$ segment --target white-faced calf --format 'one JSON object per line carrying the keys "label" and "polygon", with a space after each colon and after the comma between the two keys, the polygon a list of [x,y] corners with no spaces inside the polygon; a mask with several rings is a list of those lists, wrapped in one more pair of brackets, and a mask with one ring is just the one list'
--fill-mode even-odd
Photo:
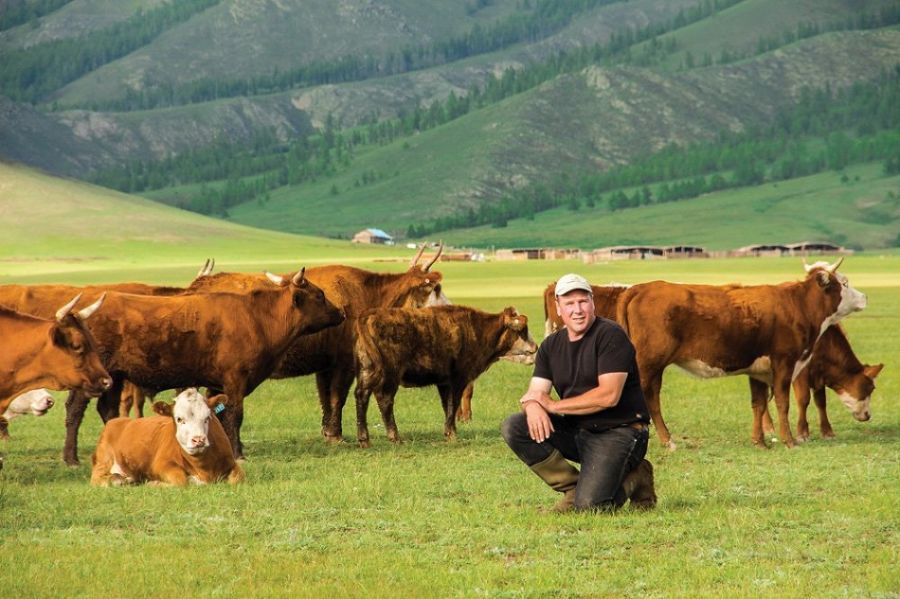
{"label": "white-faced calf", "polygon": [[241,482],[245,474],[233,457],[230,442],[218,419],[214,417],[213,410],[228,403],[225,395],[218,395],[207,399],[194,388],[190,388],[177,395],[174,404],[156,402],[153,407],[159,416],[138,419],[118,418],[110,420],[102,431],[93,459],[91,484],[99,486],[133,484],[146,482],[182,486],[189,483],[204,484],[226,480],[231,484]]}

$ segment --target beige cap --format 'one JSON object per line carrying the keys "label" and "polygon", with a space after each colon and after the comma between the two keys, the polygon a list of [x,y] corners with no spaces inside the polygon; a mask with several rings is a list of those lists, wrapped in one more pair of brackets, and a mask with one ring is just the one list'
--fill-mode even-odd
{"label": "beige cap", "polygon": [[555,296],[561,296],[575,290],[581,290],[592,294],[592,290],[591,286],[587,280],[579,275],[573,273],[569,273],[561,277],[557,282],[555,288]]}

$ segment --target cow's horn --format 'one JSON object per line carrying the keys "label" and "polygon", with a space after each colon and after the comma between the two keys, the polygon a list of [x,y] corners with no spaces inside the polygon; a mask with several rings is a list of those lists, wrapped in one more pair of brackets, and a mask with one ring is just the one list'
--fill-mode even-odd
{"label": "cow's horn", "polygon": [[305,272],[305,267],[302,267],[301,270],[296,273],[292,279],[292,283],[297,286],[301,285],[303,283]]}
{"label": "cow's horn", "polygon": [[215,263],[214,258],[208,258],[205,263],[203,267],[198,271],[197,275],[198,279],[200,277],[208,276],[212,273]]}
{"label": "cow's horn", "polygon": [[56,312],[56,319],[61,322],[69,313],[76,304],[80,299],[83,294],[79,293],[71,301],[61,308]]}
{"label": "cow's horn", "polygon": [[269,280],[278,285],[283,285],[284,281],[283,277],[274,274],[268,271],[264,271],[264,273]]}
{"label": "cow's horn", "polygon": [[802,258],[802,261],[805,272],[808,273],[812,270],[812,266],[808,264],[805,258]]}
{"label": "cow's horn", "polygon": [[426,242],[423,242],[417,253],[411,261],[410,264],[410,268],[414,268],[416,266],[424,251],[426,246]]}
{"label": "cow's horn", "polygon": [[428,272],[431,266],[437,261],[441,254],[444,246],[443,241],[440,241],[437,253],[435,255],[429,263],[424,267],[424,271]]}
{"label": "cow's horn", "polygon": [[832,273],[836,271],[843,261],[844,257],[843,256],[839,258],[837,262],[827,268],[828,271]]}
{"label": "cow's horn", "polygon": [[89,306],[79,311],[77,315],[81,320],[85,320],[95,313],[100,307],[103,303],[107,295],[105,291],[99,299]]}

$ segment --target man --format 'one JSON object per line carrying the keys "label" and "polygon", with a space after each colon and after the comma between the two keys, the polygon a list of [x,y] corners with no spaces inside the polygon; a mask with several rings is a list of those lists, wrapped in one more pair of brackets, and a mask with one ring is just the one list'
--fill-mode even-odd
{"label": "man", "polygon": [[[590,283],[578,274],[568,274],[559,279],[555,287],[556,307],[565,327],[547,337],[538,349],[533,377],[526,393],[520,400],[522,411],[507,418],[502,425],[502,435],[515,454],[553,489],[565,495],[552,510],[559,512],[573,510],[615,510],[630,499],[634,507],[651,510],[656,504],[652,466],[644,457],[647,449],[649,416],[641,389],[634,348],[623,329],[613,321],[596,317]],[[552,386],[561,400],[553,400],[550,395]],[[580,473],[567,459],[582,464]]]}

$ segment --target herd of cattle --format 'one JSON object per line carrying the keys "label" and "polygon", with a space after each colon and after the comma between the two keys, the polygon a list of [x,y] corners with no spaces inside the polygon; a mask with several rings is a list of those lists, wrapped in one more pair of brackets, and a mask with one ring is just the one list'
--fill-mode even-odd
{"label": "herd of cattle", "polygon": [[[93,456],[92,483],[101,485],[153,481],[173,484],[241,479],[243,399],[265,380],[315,374],[322,415],[322,433],[328,443],[342,441],[342,409],[355,379],[358,444],[369,446],[366,412],[373,392],[390,440],[400,441],[392,406],[399,387],[437,386],[444,411],[444,435],[456,437],[456,420],[471,417],[472,382],[499,358],[528,359],[537,349],[528,332],[528,318],[510,307],[494,314],[450,304],[443,292],[441,274],[431,270],[442,249],[421,267],[424,245],[403,274],[377,273],[342,265],[316,267],[285,274],[213,273],[210,261],[184,289],[131,283],[78,287],[59,285],[0,285],[0,339],[9,340],[0,349],[0,436],[6,435],[6,421],[17,414],[47,412],[53,399],[38,387],[67,390],[64,461],[77,465],[77,432],[91,397],[98,397],[97,409],[106,424]],[[822,436],[833,436],[825,411],[824,387],[833,388],[858,420],[869,420],[869,400],[881,367],[859,363],[837,321],[865,306],[866,300],[837,270],[838,264],[811,264],[803,281],[761,286],[682,285],[658,281],[630,286],[594,286],[596,314],[618,321],[627,331],[636,347],[642,385],[659,439],[675,448],[659,407],[662,371],[672,363],[702,377],[748,374],[751,381],[754,444],[764,445],[763,430],[773,428],[766,409],[771,390],[778,412],[781,442],[790,447],[795,443],[788,421],[788,394],[793,383],[801,414],[797,433],[801,440],[809,436],[805,415],[811,391],[821,414]],[[143,398],[168,389],[180,389],[174,404],[155,402],[153,418],[127,418],[130,406],[142,415]],[[547,333],[560,326],[551,283],[544,294]],[[201,386],[210,389],[209,400],[195,390]]]}

